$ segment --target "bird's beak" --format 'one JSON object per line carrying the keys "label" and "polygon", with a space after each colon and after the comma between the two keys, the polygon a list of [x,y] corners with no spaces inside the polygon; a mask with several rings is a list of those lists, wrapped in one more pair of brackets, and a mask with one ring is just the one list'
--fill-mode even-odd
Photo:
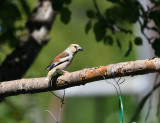
{"label": "bird's beak", "polygon": [[76,49],[79,51],[83,51],[83,50],[80,46]]}

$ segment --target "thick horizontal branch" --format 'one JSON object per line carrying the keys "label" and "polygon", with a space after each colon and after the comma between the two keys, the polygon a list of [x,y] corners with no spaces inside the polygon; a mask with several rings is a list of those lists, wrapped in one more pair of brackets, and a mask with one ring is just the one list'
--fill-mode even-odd
{"label": "thick horizontal branch", "polygon": [[62,75],[59,75],[53,76],[51,80],[50,81],[47,77],[39,78],[22,79],[11,81],[5,81],[0,83],[0,96],[4,97],[7,96],[11,96],[21,94],[33,93],[57,90],[64,89],[69,87],[83,85],[87,83],[103,79],[103,75],[107,79],[117,77],[130,76],[139,75],[156,72],[160,72],[160,58],[153,58],[155,59],[140,60],[128,62],[125,62],[114,64],[92,68],[88,68],[74,72]]}

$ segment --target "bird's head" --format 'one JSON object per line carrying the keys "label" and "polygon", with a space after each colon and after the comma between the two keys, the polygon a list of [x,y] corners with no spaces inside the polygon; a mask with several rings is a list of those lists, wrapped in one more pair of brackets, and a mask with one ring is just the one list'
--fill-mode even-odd
{"label": "bird's head", "polygon": [[83,49],[77,44],[73,44],[69,45],[69,47],[67,49],[74,54],[78,52],[79,51],[83,51]]}

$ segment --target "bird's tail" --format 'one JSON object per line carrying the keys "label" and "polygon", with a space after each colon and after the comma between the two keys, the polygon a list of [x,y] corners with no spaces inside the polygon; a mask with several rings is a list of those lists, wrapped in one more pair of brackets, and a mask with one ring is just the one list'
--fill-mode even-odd
{"label": "bird's tail", "polygon": [[45,70],[49,69],[50,71],[53,67],[53,65],[48,65],[50,66],[47,66]]}
{"label": "bird's tail", "polygon": [[45,69],[45,72],[48,68],[49,70],[49,66],[48,65]]}

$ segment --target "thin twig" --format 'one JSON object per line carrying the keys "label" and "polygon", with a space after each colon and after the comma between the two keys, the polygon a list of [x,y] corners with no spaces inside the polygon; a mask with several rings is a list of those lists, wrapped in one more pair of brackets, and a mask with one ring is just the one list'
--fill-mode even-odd
{"label": "thin twig", "polygon": [[96,0],[93,0],[94,5],[97,12],[98,16],[102,17],[102,15],[101,14],[98,6]]}
{"label": "thin twig", "polygon": [[[158,101],[157,110],[156,115],[160,122],[160,117],[159,112],[160,114],[160,90],[159,88]],[[160,72],[158,75],[158,81],[160,78]]]}
{"label": "thin twig", "polygon": [[130,30],[128,30],[116,25],[110,24],[107,19],[103,17],[100,11],[97,3],[96,0],[93,0],[94,6],[97,12],[98,17],[99,21],[104,22],[105,23],[105,27],[108,28],[113,32],[115,31],[120,32],[128,33],[132,33],[132,31]]}
{"label": "thin twig", "polygon": [[141,31],[144,36],[148,41],[148,43],[151,43],[151,38],[148,37],[147,34],[145,34],[143,27],[143,25],[141,21],[139,20],[141,19],[138,19],[139,25],[140,23]]}
{"label": "thin twig", "polygon": [[156,114],[160,122],[160,114],[159,116],[160,112],[160,90],[159,88],[159,93],[158,102],[157,109],[157,113]]}
{"label": "thin twig", "polygon": [[[152,104],[153,94],[152,94],[150,99],[148,109],[147,114],[145,118],[145,123],[147,122],[148,118],[149,115],[152,107]],[[156,83],[158,79],[158,73],[155,78],[154,85],[153,83],[153,87],[152,90],[156,84]]]}
{"label": "thin twig", "polygon": [[[113,86],[115,89],[118,96],[119,96],[119,93],[117,87],[112,83],[106,80],[105,76],[100,73],[99,72],[95,70],[96,73],[103,77],[104,81],[105,81],[110,84],[113,85]],[[87,66],[91,71],[93,69]]]}
{"label": "thin twig", "polygon": [[62,108],[65,103],[64,104],[65,93],[65,89],[64,91],[63,98],[61,100],[61,106],[59,116],[59,123],[60,123],[61,116],[61,112]]}
{"label": "thin twig", "polygon": [[119,85],[124,83],[125,82],[125,78],[123,81],[119,83]]}
{"label": "thin twig", "polygon": [[47,110],[44,111],[51,113],[50,114],[54,119],[56,122],[57,123],[59,122],[57,120],[51,111]]}
{"label": "thin twig", "polygon": [[51,91],[52,94],[61,100],[61,106],[59,112],[59,119],[57,120],[51,111],[47,110],[44,110],[48,112],[49,112],[54,119],[55,119],[56,123],[60,123],[61,115],[62,108],[65,103],[64,102],[65,95],[65,91],[64,89],[64,93],[62,98],[56,95],[56,93],[55,95],[53,91]]}
{"label": "thin twig", "polygon": [[145,118],[145,123],[147,123],[148,118],[152,107],[151,105],[152,103],[153,96],[152,96],[149,101],[149,105],[146,117]]}
{"label": "thin twig", "polygon": [[51,92],[52,94],[58,98],[62,100],[62,98],[58,96],[52,91]]}
{"label": "thin twig", "polygon": [[[112,67],[111,73],[112,73],[114,80],[114,81],[118,87],[119,89],[119,95],[121,95],[121,88],[120,88],[120,84],[122,84],[125,80],[122,81],[121,83],[120,80],[121,80],[121,76],[117,82],[115,78],[115,75],[114,76],[113,67]],[[119,84],[120,81],[120,84]],[[114,65],[113,65],[114,66]]]}
{"label": "thin twig", "polygon": [[110,84],[113,85],[113,86],[116,90],[117,95],[119,96],[118,90],[116,86],[112,83],[106,80],[105,76],[96,71],[95,72],[103,77],[104,81],[105,81]]}
{"label": "thin twig", "polygon": [[[147,39],[148,43],[152,43],[151,42],[152,39],[148,37],[146,33],[144,32],[144,28],[143,27],[144,27],[140,19],[140,16],[144,21],[146,21],[146,23],[150,23],[149,22],[148,17],[147,19],[145,18],[144,17],[144,16],[139,13],[138,23],[140,24],[141,31],[145,38]],[[137,13],[135,12],[138,11],[134,8],[136,7],[134,7],[130,4],[128,0],[123,1],[127,3],[125,4],[127,4],[129,9],[133,9],[132,10],[134,13],[133,14]],[[144,11],[146,12],[144,13],[149,14],[150,11],[145,11],[144,8],[141,4],[137,1],[139,3],[140,7],[143,11]],[[145,29],[146,28],[148,28],[147,24],[146,25]],[[147,20],[145,20],[143,19],[145,19]],[[136,16],[137,15],[135,15],[135,16]]]}
{"label": "thin twig", "polygon": [[160,81],[159,83],[155,85],[153,89],[144,97],[143,98],[139,104],[136,111],[135,112],[130,122],[132,122],[135,121],[133,122],[137,121],[139,115],[143,107],[146,102],[146,101],[159,86],[160,88]]}
{"label": "thin twig", "polygon": [[[98,74],[100,75],[105,79],[103,80],[112,85],[113,85],[113,86],[116,90],[118,98],[120,99],[121,97],[121,90],[119,82],[121,83],[121,85],[124,81],[124,80],[121,82],[120,82],[121,78],[121,76],[118,80],[117,82],[114,75],[114,73],[112,68],[111,72],[114,79],[114,81],[118,87],[118,89],[115,85],[115,84],[112,83],[107,81],[104,75],[103,75],[95,70],[94,71]],[[123,123],[123,112],[121,112],[122,109],[123,111],[123,107],[121,107],[120,111],[120,119],[122,123]],[[123,104],[121,101],[121,106],[123,106]],[[113,68],[114,64],[112,67]],[[91,67],[90,69],[92,70]],[[106,73],[105,72],[105,74],[106,74]],[[118,90],[119,90],[119,91],[118,92]],[[119,99],[119,101],[120,101],[120,100]]]}

